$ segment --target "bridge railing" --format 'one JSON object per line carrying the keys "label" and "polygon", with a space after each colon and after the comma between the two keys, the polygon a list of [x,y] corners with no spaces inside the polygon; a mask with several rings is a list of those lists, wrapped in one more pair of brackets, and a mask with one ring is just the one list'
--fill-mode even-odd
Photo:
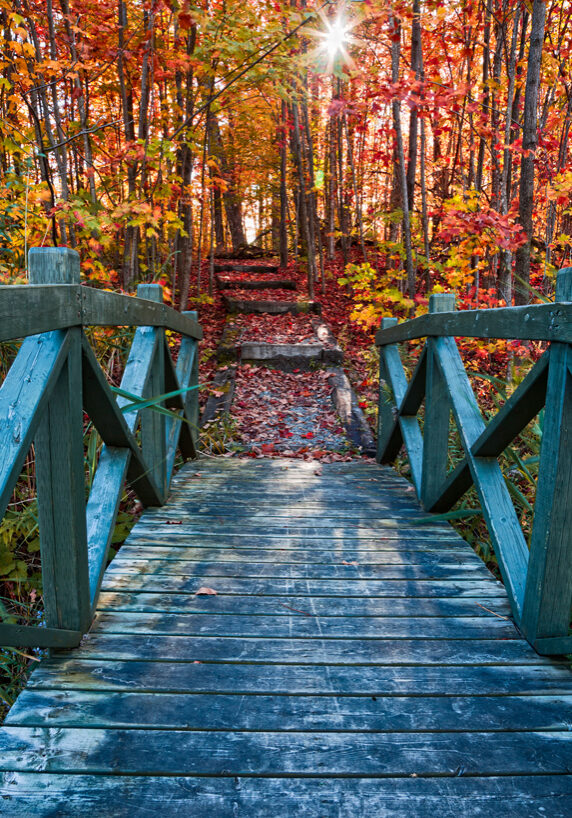
{"label": "bridge railing", "polygon": [[[163,304],[160,285],[141,284],[135,297],[80,286],[79,254],[68,248],[31,249],[29,257],[29,286],[0,286],[0,341],[24,339],[0,390],[0,519],[4,514],[32,443],[35,454],[45,626],[25,626],[0,622],[0,645],[67,648],[76,645],[89,627],[95,607],[125,483],[131,486],[144,506],[159,506],[165,502],[177,450],[185,457],[194,457],[198,416],[198,342],[203,335],[194,312],[181,313]],[[83,330],[89,326],[137,326],[119,390],[111,389]],[[104,443],[86,504],[83,433],[86,412]],[[175,366],[164,334],[167,329],[182,336]]]}
{"label": "bridge railing", "polygon": [[[397,319],[385,318],[375,340],[380,350],[380,389],[378,423],[378,461],[392,463],[404,443],[416,492],[425,509],[432,512],[447,512],[474,484],[517,625],[536,650],[543,654],[572,653],[570,625],[572,594],[572,302],[572,267],[557,274],[556,303],[493,309],[455,312],[455,296],[447,293],[430,296],[429,314],[397,325]],[[547,350],[493,418],[485,425],[454,337],[548,341]],[[497,458],[544,406],[545,410],[534,514],[529,549]],[[411,379],[407,382],[397,344],[419,338],[427,338]],[[461,441],[464,458],[450,471],[447,465],[451,413]],[[417,416],[424,401],[423,434]]]}

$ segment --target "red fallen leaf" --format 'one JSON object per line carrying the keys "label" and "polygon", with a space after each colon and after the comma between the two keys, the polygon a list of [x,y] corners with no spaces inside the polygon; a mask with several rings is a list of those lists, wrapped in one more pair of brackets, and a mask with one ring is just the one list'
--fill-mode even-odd
{"label": "red fallen leaf", "polygon": [[273,442],[268,444],[262,444],[260,448],[263,453],[269,453],[274,451],[274,446]]}
{"label": "red fallen leaf", "polygon": [[349,562],[344,560],[341,564],[343,565],[352,566],[357,566],[360,564],[356,561],[351,561]]}
{"label": "red fallen leaf", "polygon": [[180,520],[168,520],[164,522],[167,525],[182,525],[184,521]]}
{"label": "red fallen leaf", "polygon": [[195,595],[217,595],[217,591],[211,588],[205,586],[201,586],[195,593]]}
{"label": "red fallen leaf", "polygon": [[359,403],[359,407],[362,409],[366,409],[368,405],[366,401],[360,401]]}

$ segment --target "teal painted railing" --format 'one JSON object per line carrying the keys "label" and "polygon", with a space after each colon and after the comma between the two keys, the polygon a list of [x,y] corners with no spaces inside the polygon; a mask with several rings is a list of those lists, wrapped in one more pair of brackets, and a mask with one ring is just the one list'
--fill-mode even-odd
{"label": "teal painted railing", "polygon": [[[80,286],[79,254],[68,248],[31,249],[29,259],[29,286],[0,286],[0,341],[25,339],[0,389],[0,517],[3,516],[32,443],[35,450],[45,627],[0,623],[0,644],[13,646],[68,647],[76,645],[89,627],[95,607],[125,482],[131,485],[144,506],[158,506],[165,502],[177,450],[185,457],[194,457],[198,412],[198,342],[203,335],[194,313],[179,313],[162,303],[161,286],[140,284],[136,298]],[[82,329],[87,326],[137,326],[121,384],[122,395],[113,393]],[[83,412],[88,415],[104,442],[86,506],[83,434]],[[182,335],[176,366],[165,338],[165,329]],[[172,411],[164,412],[145,405],[145,400],[165,396],[157,405]]]}
{"label": "teal painted railing", "polygon": [[[572,653],[572,638],[569,630],[572,600],[572,305],[572,267],[558,273],[555,304],[456,312],[454,294],[432,295],[428,315],[397,325],[397,319],[384,319],[375,340],[380,349],[380,393],[378,423],[378,461],[392,463],[404,443],[409,460],[413,482],[420,501],[429,512],[447,512],[474,484],[517,625],[539,654]],[[497,414],[485,425],[456,344],[454,337],[548,341],[548,348]],[[497,458],[544,406],[545,410],[533,524],[529,550]],[[397,346],[400,342],[427,337],[412,378],[407,382]],[[465,456],[451,471],[447,470],[450,416],[452,412]],[[416,414],[425,401],[423,435]]]}

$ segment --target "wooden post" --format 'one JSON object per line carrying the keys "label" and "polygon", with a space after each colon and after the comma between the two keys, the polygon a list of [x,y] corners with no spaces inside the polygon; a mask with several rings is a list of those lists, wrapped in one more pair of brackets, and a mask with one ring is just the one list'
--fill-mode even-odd
{"label": "wooden post", "polygon": [[[165,416],[151,408],[142,410],[141,417],[141,445],[143,457],[157,486],[162,497],[165,498],[167,494],[167,464]],[[145,328],[156,336],[153,358],[150,367],[146,390],[144,397],[149,398],[160,395],[165,393],[165,375],[163,349],[164,341],[164,330],[156,328]],[[155,284],[140,284],[137,289],[137,297],[162,303],[163,299],[162,286]]]}
{"label": "wooden post", "polygon": [[[192,424],[191,433],[195,446],[198,444],[199,430],[199,397],[198,388],[188,392],[184,397],[187,416]],[[199,352],[198,341],[194,340],[188,339],[193,345],[193,352],[192,371],[189,385],[198,387],[199,379]],[[198,311],[185,311],[183,314],[197,321],[198,321]]]}
{"label": "wooden post", "polygon": [[[572,595],[572,480],[571,476],[572,446],[572,347],[567,344],[553,343],[550,348],[546,403],[533,527],[523,613],[521,625],[523,632],[540,653],[567,653],[572,651],[572,639],[568,638]],[[559,271],[556,287],[556,302],[572,302],[572,267]]]}
{"label": "wooden post", "polygon": [[[443,484],[447,473],[447,462],[450,408],[446,386],[437,364],[433,339],[428,339],[424,430],[423,441],[423,459],[421,487],[421,501],[425,507],[429,507],[436,494]],[[452,312],[455,308],[455,295],[448,293],[430,295],[428,312],[433,313]]]}
{"label": "wooden post", "polygon": [[[377,430],[377,453],[376,457],[377,461],[381,463],[386,449],[393,432],[395,423],[394,410],[395,404],[391,393],[391,382],[387,372],[385,360],[386,347],[380,347],[379,350],[380,359],[379,364],[379,388],[378,407]],[[382,330],[396,325],[398,321],[393,317],[382,318],[380,327]]]}
{"label": "wooden post", "polygon": [[[68,329],[69,351],[35,436],[36,468],[45,610],[47,626],[76,631],[88,630],[90,619],[90,609],[86,530],[81,355],[81,327]],[[80,284],[80,262],[78,253],[68,248],[61,248],[31,249],[29,255],[29,283],[35,285],[64,284]]]}

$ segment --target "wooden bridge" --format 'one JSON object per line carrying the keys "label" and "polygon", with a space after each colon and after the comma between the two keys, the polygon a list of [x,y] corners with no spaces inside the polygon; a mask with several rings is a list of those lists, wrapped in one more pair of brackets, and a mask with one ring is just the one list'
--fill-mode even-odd
{"label": "wooden bridge", "polygon": [[[56,250],[31,253],[31,287],[0,288],[0,340],[26,337],[0,392],[0,496],[5,507],[32,440],[37,459],[46,624],[37,628],[0,624],[2,644],[51,647],[0,729],[1,816],[311,816],[545,816],[567,818],[572,814],[572,682],[569,627],[572,590],[570,442],[572,312],[571,271],[561,272],[556,304],[455,314],[450,296],[433,297],[431,315],[379,331],[383,379],[380,391],[379,460],[389,462],[405,442],[410,458],[414,487],[388,468],[359,462],[323,464],[284,460],[191,460],[175,476],[166,502],[176,449],[193,458],[196,414],[197,346],[201,331],[195,320],[157,303],[159,288],[141,288],[138,300],[80,287],[76,255]],[[484,425],[454,343],[453,336],[522,338],[548,341],[546,353],[492,421]],[[544,426],[535,518],[528,550],[496,457],[543,406]],[[449,509],[472,483],[476,487],[505,583],[498,582],[471,549],[448,525],[428,518],[428,511]],[[84,326],[139,324],[119,394],[113,395],[83,334]],[[149,507],[105,573],[106,555],[125,478]],[[86,510],[83,478],[82,413],[86,410],[105,442]],[[429,338],[409,385],[399,361],[398,342],[415,337]],[[447,472],[448,432],[451,414],[461,437],[465,457]],[[165,328],[183,335],[176,366],[164,341]],[[424,435],[415,415],[424,400]],[[159,394],[166,411],[149,410]]]}

